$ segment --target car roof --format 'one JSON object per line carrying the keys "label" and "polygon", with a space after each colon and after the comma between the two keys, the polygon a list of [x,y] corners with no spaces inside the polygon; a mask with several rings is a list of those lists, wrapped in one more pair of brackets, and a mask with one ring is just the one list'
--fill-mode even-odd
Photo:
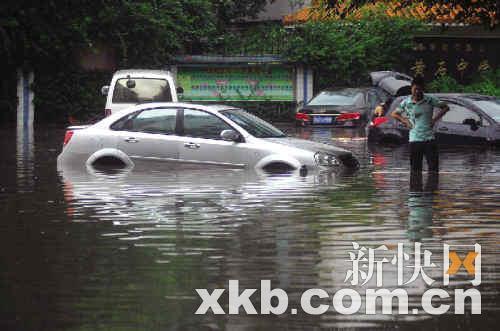
{"label": "car roof", "polygon": [[[498,97],[485,95],[469,93],[424,93],[427,95],[433,96],[442,99],[451,99],[460,100],[468,102],[497,99]],[[396,107],[396,102],[404,99],[411,96],[408,95],[404,96],[395,97],[391,104],[390,108],[392,109]]]}
{"label": "car roof", "polygon": [[203,110],[215,112],[224,111],[222,110],[234,109],[238,107],[220,104],[199,104],[184,102],[152,102],[150,103],[142,103],[134,106],[137,110],[140,109],[150,108],[165,107],[193,108]]}
{"label": "car roof", "polygon": [[411,82],[413,78],[410,76],[406,74],[400,72],[392,71],[374,71],[376,72],[371,72],[369,75],[372,82],[372,85],[377,86],[384,80],[388,78],[393,78],[396,80],[402,80],[411,83]]}
{"label": "car roof", "polygon": [[[470,93],[427,93],[426,91],[425,95],[430,95],[438,98],[459,99],[481,100],[488,100],[498,98],[494,96]],[[397,99],[409,97],[410,96],[398,96]]]}
{"label": "car roof", "polygon": [[188,103],[178,102],[154,102],[150,103],[143,103],[135,105],[115,113],[95,124],[100,126],[103,125],[105,126],[118,120],[123,117],[135,112],[146,109],[166,107],[171,108],[187,108],[200,110],[207,111],[213,113],[217,113],[221,111],[233,109],[239,109],[239,108],[227,105],[217,104],[212,104],[208,105]]}
{"label": "car roof", "polygon": [[407,95],[411,93],[411,83],[409,80],[401,79],[392,76],[388,76],[378,82],[377,86],[392,96]]}
{"label": "car roof", "polygon": [[129,75],[132,76],[140,76],[147,75],[148,77],[155,76],[163,76],[167,75],[171,76],[172,75],[170,71],[165,70],[139,69],[127,69],[123,70],[119,70],[114,73],[114,76],[125,77]]}
{"label": "car roof", "polygon": [[[184,102],[145,102],[147,103],[142,103],[131,107],[126,110],[128,113],[143,109],[152,108],[158,108],[163,107],[176,108],[174,107],[183,108],[190,108],[204,110],[212,112],[218,112],[223,110],[234,109],[238,107],[232,107],[232,106],[217,104],[199,104]],[[125,111],[121,113],[125,114]]]}
{"label": "car roof", "polygon": [[365,91],[370,89],[373,87],[365,86],[362,86],[358,87],[332,87],[322,90],[317,94],[324,92],[337,92],[341,91],[350,90]]}
{"label": "car roof", "polygon": [[478,94],[467,94],[463,93],[465,94],[458,94],[458,97],[466,99],[473,101],[478,101],[487,100],[498,99],[498,97],[494,96]]}

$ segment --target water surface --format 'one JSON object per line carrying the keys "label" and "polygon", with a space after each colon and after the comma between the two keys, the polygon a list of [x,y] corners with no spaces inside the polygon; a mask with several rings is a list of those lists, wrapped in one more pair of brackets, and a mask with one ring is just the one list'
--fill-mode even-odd
{"label": "water surface", "polygon": [[[271,176],[251,171],[192,167],[188,169],[164,164],[121,172],[105,172],[89,169],[67,169],[58,173],[55,161],[61,146],[63,130],[39,127],[33,136],[16,137],[15,130],[0,129],[0,218],[1,222],[0,285],[0,326],[2,330],[325,330],[341,328],[388,329],[491,329],[499,321],[498,316],[500,185],[500,151],[469,146],[441,149],[441,173],[437,181],[425,175],[411,187],[407,146],[385,147],[368,145],[362,134],[354,130],[306,129],[285,128],[291,135],[337,145],[351,150],[360,158],[361,168],[356,174],[310,174],[305,177],[290,175]],[[331,295],[341,288],[356,287],[344,282],[350,264],[348,252],[353,250],[352,241],[373,249],[383,244],[394,254],[399,242],[410,248],[417,241],[433,253],[432,260],[441,263],[443,243],[454,245],[480,244],[482,248],[482,315],[456,315],[430,316],[421,312],[417,315],[343,315],[330,311],[320,316],[287,313],[281,316],[224,315],[193,315],[200,302],[194,288],[227,288],[228,279],[239,279],[241,288],[259,288],[261,279],[270,279],[273,287],[285,288],[290,298],[289,307],[300,307],[300,294],[308,288],[323,288]],[[408,286],[411,306],[415,306],[429,286],[420,279]],[[438,282],[432,286],[450,291],[465,284],[469,276],[462,269],[447,288]],[[396,286],[396,270],[388,268],[384,283],[389,289]]]}

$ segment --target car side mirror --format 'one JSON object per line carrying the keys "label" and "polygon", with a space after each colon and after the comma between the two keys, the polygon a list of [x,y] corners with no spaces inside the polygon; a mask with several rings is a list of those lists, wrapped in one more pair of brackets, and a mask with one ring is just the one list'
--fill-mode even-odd
{"label": "car side mirror", "polygon": [[462,124],[467,125],[469,125],[472,131],[474,131],[478,130],[480,123],[472,118],[468,118],[464,120]]}
{"label": "car side mirror", "polygon": [[225,141],[238,142],[240,139],[240,135],[236,131],[229,129],[227,130],[223,130],[220,134],[221,139]]}
{"label": "car side mirror", "polygon": [[184,93],[184,89],[180,86],[176,88],[176,93],[178,94],[182,94]]}
{"label": "car side mirror", "polygon": [[107,85],[108,86],[103,86],[101,89],[101,93],[103,96],[107,96],[109,92],[109,86]]}

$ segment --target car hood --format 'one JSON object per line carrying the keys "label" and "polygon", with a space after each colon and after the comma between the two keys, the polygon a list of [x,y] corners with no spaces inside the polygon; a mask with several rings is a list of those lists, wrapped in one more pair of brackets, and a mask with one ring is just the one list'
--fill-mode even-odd
{"label": "car hood", "polygon": [[347,154],[351,155],[352,153],[346,150],[332,145],[311,141],[297,138],[289,137],[285,137],[283,138],[264,138],[266,141],[291,147],[309,150],[310,151],[315,152],[322,151],[320,152],[332,153],[336,155]]}

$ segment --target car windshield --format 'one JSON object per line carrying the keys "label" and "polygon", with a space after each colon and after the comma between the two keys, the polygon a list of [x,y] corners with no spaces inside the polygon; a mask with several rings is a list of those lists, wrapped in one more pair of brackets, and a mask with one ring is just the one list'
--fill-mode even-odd
{"label": "car windshield", "polygon": [[231,110],[222,111],[221,113],[228,118],[240,126],[252,135],[258,138],[272,138],[287,137],[284,133],[270,124],[259,118],[243,110],[239,109],[229,109]]}
{"label": "car windshield", "polygon": [[363,93],[358,89],[343,89],[345,90],[333,91],[325,91],[321,92],[306,105],[317,106],[323,105],[332,106],[346,106],[363,105]]}
{"label": "car windshield", "polygon": [[498,99],[483,100],[479,100],[472,102],[476,105],[482,110],[497,123],[500,123],[500,99],[496,98]]}
{"label": "car windshield", "polygon": [[173,100],[170,91],[170,87],[167,80],[163,79],[135,78],[130,80],[134,84],[127,87],[127,82],[130,79],[124,78],[117,80],[113,93],[113,103],[128,103],[155,102],[169,102]]}

